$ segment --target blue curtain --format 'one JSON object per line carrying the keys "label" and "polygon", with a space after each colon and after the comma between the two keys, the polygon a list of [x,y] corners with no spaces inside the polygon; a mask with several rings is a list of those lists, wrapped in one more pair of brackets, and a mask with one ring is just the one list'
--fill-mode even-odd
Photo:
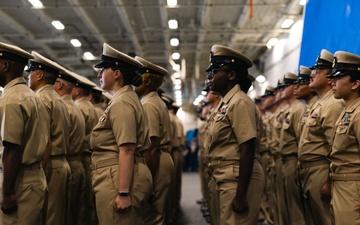
{"label": "blue curtain", "polygon": [[305,10],[303,35],[301,49],[299,65],[310,66],[314,65],[321,49],[326,49],[333,53],[339,50],[351,52],[360,55],[360,0],[308,0]]}

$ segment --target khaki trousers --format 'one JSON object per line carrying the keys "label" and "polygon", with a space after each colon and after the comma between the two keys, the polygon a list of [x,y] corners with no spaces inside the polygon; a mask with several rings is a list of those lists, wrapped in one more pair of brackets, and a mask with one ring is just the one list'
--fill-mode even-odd
{"label": "khaki trousers", "polygon": [[209,211],[210,215],[211,225],[219,225],[220,223],[220,207],[219,191],[218,191],[215,179],[214,179],[213,176],[209,177],[208,188],[209,194],[208,203]]}
{"label": "khaki trousers", "polygon": [[[27,225],[39,225],[43,223],[43,210],[45,201],[47,185],[46,182],[46,178],[43,170],[40,167],[36,169],[28,170],[20,169],[16,183],[15,187],[15,191],[17,200],[18,208],[13,214],[7,215],[0,210],[0,225],[12,225],[16,224]],[[3,174],[4,173],[0,172],[0,180],[2,185],[3,179]],[[3,198],[3,193],[1,189],[0,196],[1,202]]]}
{"label": "khaki trousers", "polygon": [[172,158],[170,154],[166,152],[162,152],[160,155],[160,159],[159,166],[157,173],[154,180],[154,186],[155,198],[154,202],[145,204],[142,220],[142,224],[149,225],[163,225],[165,220],[165,212],[168,195],[171,181],[171,177],[174,170],[174,166]]}
{"label": "khaki trousers", "polygon": [[286,208],[289,219],[291,225],[306,225],[304,216],[302,202],[300,194],[299,189],[296,182],[297,172],[297,157],[295,156],[293,157],[288,157],[284,158],[283,162],[284,180],[285,193],[286,199],[286,203],[287,207]]}
{"label": "khaki trousers", "polygon": [[203,202],[206,198],[206,186],[205,173],[204,156],[204,150],[202,147],[198,152],[198,158],[199,168],[198,168],[200,179],[200,184],[202,198]]}
{"label": "khaki trousers", "polygon": [[300,177],[302,185],[303,192],[305,200],[305,207],[307,208],[306,212],[311,212],[313,220],[316,225],[330,225],[332,224],[331,220],[330,200],[321,200],[321,190],[323,186],[327,180],[329,176],[329,164],[320,165],[306,168],[300,168]]}
{"label": "khaki trousers", "polygon": [[175,218],[177,210],[180,206],[181,192],[181,184],[183,164],[183,159],[182,150],[180,150],[180,147],[174,147],[171,153],[174,165],[174,171],[173,173],[169,191],[167,204],[166,211],[166,224],[169,223],[173,222]]}
{"label": "khaki trousers", "polygon": [[70,189],[71,170],[69,165],[67,161],[64,156],[51,156],[47,164],[47,167],[45,173],[48,186],[48,190],[47,214],[47,218],[46,223],[50,225],[63,225],[69,222],[67,220],[69,217],[68,212],[69,201],[70,201],[68,193],[69,193]]}
{"label": "khaki trousers", "polygon": [[114,201],[118,192],[118,165],[107,166],[93,170],[93,175],[92,182],[95,194],[96,206],[99,225],[139,225],[141,222],[143,208],[149,197],[153,189],[152,179],[150,171],[145,163],[134,163],[134,167],[131,187],[130,190],[130,194],[132,205],[131,210],[122,213],[118,213],[113,209]]}
{"label": "khaki trousers", "polygon": [[87,152],[83,152],[82,155],[82,160],[83,166],[85,173],[85,179],[86,177],[85,186],[84,199],[85,203],[84,208],[84,224],[87,225],[96,225],[98,224],[95,205],[95,196],[93,191],[92,180],[91,159],[91,153]]}
{"label": "khaki trousers", "polygon": [[84,207],[85,201],[84,197],[86,181],[85,173],[82,162],[81,162],[80,158],[69,157],[68,161],[71,169],[71,177],[72,179],[70,191],[70,214],[71,224],[74,225],[80,225],[84,224]]}
{"label": "khaki trousers", "polygon": [[232,165],[226,166],[219,168],[213,169],[213,176],[215,180],[219,196],[220,216],[220,225],[257,225],[260,208],[261,201],[261,197],[263,192],[264,186],[264,175],[263,170],[260,164],[257,159],[255,159],[253,168],[247,193],[247,200],[249,205],[249,209],[247,212],[240,214],[233,211],[232,202],[235,196],[238,183],[239,167],[238,165]]}
{"label": "khaki trousers", "polygon": [[335,225],[360,225],[360,181],[333,181],[332,186],[332,196],[331,205],[334,216]]}
{"label": "khaki trousers", "polygon": [[275,223],[281,225],[289,225],[289,219],[286,208],[285,196],[284,185],[284,179],[283,170],[282,166],[283,166],[282,158],[280,157],[275,160],[275,167],[276,171],[275,182],[274,181],[275,187],[276,203],[277,203],[276,207],[277,215],[275,218]]}

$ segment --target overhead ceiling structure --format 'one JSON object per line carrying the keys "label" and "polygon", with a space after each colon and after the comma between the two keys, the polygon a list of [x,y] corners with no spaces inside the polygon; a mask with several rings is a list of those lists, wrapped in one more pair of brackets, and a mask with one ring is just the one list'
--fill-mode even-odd
{"label": "overhead ceiling structure", "polygon": [[[98,83],[97,72],[92,66],[96,63],[101,53],[102,44],[105,42],[125,53],[133,53],[164,67],[171,73],[162,87],[170,96],[174,96],[174,88],[175,78],[173,74],[177,71],[172,67],[176,64],[180,65],[180,74],[181,84],[177,88],[182,91],[183,106],[190,105],[203,89],[206,76],[205,70],[208,66],[210,49],[213,44],[222,44],[237,49],[251,58],[258,66],[258,59],[267,49],[266,45],[269,39],[288,32],[288,28],[281,28],[282,21],[289,18],[295,20],[302,15],[303,6],[299,5],[299,0],[178,0],[176,6],[169,6],[166,0],[39,0],[13,0],[9,1],[0,0],[0,41],[16,45],[28,51],[34,50],[61,64],[65,67]],[[169,29],[168,20],[177,20],[178,29]],[[53,21],[59,21],[65,28],[58,30],[52,25]],[[179,42],[177,46],[172,46],[169,41],[175,37]],[[85,51],[88,58],[93,53],[93,60],[89,60],[84,57]],[[180,54],[176,60],[171,57],[175,52]],[[43,5],[32,6],[37,3]]]}

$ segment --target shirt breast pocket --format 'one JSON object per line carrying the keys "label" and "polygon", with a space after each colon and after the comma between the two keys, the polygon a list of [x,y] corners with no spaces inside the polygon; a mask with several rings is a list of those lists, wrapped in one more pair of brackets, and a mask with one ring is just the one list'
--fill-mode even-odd
{"label": "shirt breast pocket", "polygon": [[215,122],[222,122],[220,121],[224,120],[225,116],[226,115],[218,114],[214,119]]}
{"label": "shirt breast pocket", "polygon": [[341,135],[346,134],[348,129],[348,126],[338,126],[336,130],[336,134]]}

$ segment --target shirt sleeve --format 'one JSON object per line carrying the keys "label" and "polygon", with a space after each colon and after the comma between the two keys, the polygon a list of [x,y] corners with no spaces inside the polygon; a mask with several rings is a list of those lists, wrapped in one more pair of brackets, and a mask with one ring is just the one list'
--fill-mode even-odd
{"label": "shirt sleeve", "polygon": [[26,119],[27,116],[25,108],[20,105],[22,104],[12,103],[7,103],[9,104],[4,105],[2,109],[1,134],[2,138],[1,138],[3,142],[5,141],[13,144],[20,145],[22,144],[22,138]]}
{"label": "shirt sleeve", "polygon": [[143,107],[145,113],[147,118],[147,122],[149,130],[149,137],[160,137],[160,125],[161,119],[160,121],[159,111],[157,110],[155,105],[151,104],[144,104]]}
{"label": "shirt sleeve", "polygon": [[235,135],[239,145],[253,138],[257,138],[257,130],[256,113],[255,106],[250,104],[251,103],[246,102],[246,100],[241,100],[236,102],[230,110],[228,115],[231,122],[231,124],[234,134]]}
{"label": "shirt sleeve", "polygon": [[137,144],[137,132],[136,113],[137,113],[131,103],[127,101],[120,101],[114,104],[113,104],[109,113],[109,118],[111,126],[113,131],[117,146],[121,146],[123,144],[133,143]]}
{"label": "shirt sleeve", "polygon": [[324,133],[326,137],[326,139],[329,145],[332,146],[334,136],[335,128],[336,121],[337,121],[342,111],[343,111],[344,105],[343,101],[337,100],[331,102],[328,107],[324,108],[323,114],[321,118],[322,130]]}

